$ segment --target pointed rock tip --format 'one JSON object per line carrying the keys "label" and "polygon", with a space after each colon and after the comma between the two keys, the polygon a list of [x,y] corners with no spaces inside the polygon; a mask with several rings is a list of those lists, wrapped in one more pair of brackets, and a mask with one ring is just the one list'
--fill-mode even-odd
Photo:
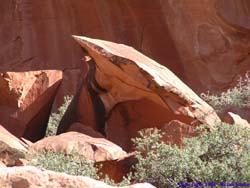
{"label": "pointed rock tip", "polygon": [[80,40],[84,40],[85,37],[76,35],[71,35],[76,41]]}
{"label": "pointed rock tip", "polygon": [[75,39],[76,43],[77,42],[82,46],[81,44],[85,43],[89,43],[96,44],[96,41],[97,39],[90,38],[83,36],[72,35],[73,39]]}

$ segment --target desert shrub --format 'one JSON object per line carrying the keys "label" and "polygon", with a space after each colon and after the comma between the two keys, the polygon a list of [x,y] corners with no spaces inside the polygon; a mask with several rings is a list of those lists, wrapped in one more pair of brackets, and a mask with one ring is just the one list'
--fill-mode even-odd
{"label": "desert shrub", "polygon": [[113,186],[117,186],[121,187],[123,186],[127,186],[131,184],[132,177],[132,173],[130,173],[124,176],[122,181],[118,183],[117,183],[106,175],[104,179],[102,180],[107,184]]}
{"label": "desert shrub", "polygon": [[84,156],[79,154],[75,151],[69,154],[65,154],[60,152],[56,152],[48,151],[46,152],[33,154],[31,155],[26,155],[28,156],[26,158],[30,161],[28,165],[34,166],[45,169],[57,172],[65,173],[69,175],[82,176],[87,176],[96,179],[101,180],[110,185],[117,186],[126,186],[130,184],[131,177],[131,173],[125,177],[125,175],[123,179],[121,182],[117,183],[115,182],[106,175],[104,179],[99,177],[103,176],[102,174],[98,173],[99,169],[102,166],[96,166],[93,160],[87,160]]}
{"label": "desert shrub", "polygon": [[240,77],[239,78],[237,83],[235,87],[232,88],[227,90],[228,91],[223,92],[219,95],[214,95],[209,93],[203,93],[202,92],[201,97],[206,101],[218,111],[221,111],[223,108],[232,106],[235,107],[250,107],[250,72],[246,73],[244,78]]}
{"label": "desert shrub", "polygon": [[57,113],[53,113],[50,115],[46,131],[46,137],[56,135],[57,130],[60,122],[68,107],[73,98],[73,96],[65,96],[64,98],[64,102],[59,108]]}
{"label": "desert shrub", "polygon": [[88,160],[83,156],[75,152],[70,154],[66,154],[58,152],[58,153],[48,151],[50,152],[46,152],[34,155],[31,160],[29,165],[35,166],[41,168],[45,168],[45,169],[54,171],[58,172],[62,172],[70,175],[83,176],[88,176],[92,178],[100,178],[97,174],[97,170],[99,170],[95,167],[94,166],[94,162],[90,160]]}
{"label": "desert shrub", "polygon": [[208,132],[204,124],[197,131],[202,132],[199,137],[188,138],[184,140],[185,146],[183,149],[162,143],[159,139],[162,137],[161,133],[152,133],[152,130],[145,130],[140,132],[140,137],[133,140],[135,144],[137,152],[136,157],[138,161],[134,168],[135,170],[134,178],[136,182],[149,182],[159,188],[168,188],[178,187],[178,183],[194,183],[215,182],[218,184],[221,182],[250,182],[250,131],[247,129],[243,129],[236,125],[230,125],[223,123],[219,123],[212,132]]}

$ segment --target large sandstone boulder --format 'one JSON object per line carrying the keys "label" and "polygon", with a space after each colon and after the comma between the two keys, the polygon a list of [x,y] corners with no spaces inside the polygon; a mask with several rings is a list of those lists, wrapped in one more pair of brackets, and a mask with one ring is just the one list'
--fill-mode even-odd
{"label": "large sandstone boulder", "polygon": [[17,138],[10,133],[3,127],[0,124],[0,166],[6,165],[7,166],[13,166],[21,164],[21,163],[20,159],[25,157],[25,153],[27,153],[27,144],[25,143],[21,140]]}
{"label": "large sandstone boulder", "polygon": [[[88,75],[86,79],[87,83],[94,92],[96,100],[101,100],[104,111],[97,117],[105,117],[106,123],[99,124],[100,129],[104,130],[108,139],[121,146],[126,150],[131,150],[131,138],[137,136],[137,131],[143,128],[156,127],[160,128],[171,121],[175,119],[187,124],[192,128],[196,126],[200,123],[205,123],[212,127],[219,118],[211,107],[201,99],[177,77],[168,69],[149,58],[132,48],[125,45],[83,37],[73,36],[77,41],[88,53],[92,57],[85,57],[89,67]],[[100,109],[100,105],[94,108]]]}
{"label": "large sandstone boulder", "polygon": [[92,160],[96,162],[115,160],[123,158],[127,155],[125,151],[124,151],[118,146],[109,141],[104,138],[94,138],[84,134],[75,132],[68,132],[55,136],[53,136],[47,137],[33,144],[29,149],[30,152],[41,152],[45,151],[62,152],[68,154],[72,152],[76,152],[86,157],[86,159]]}
{"label": "large sandstone boulder", "polygon": [[41,71],[15,72],[10,72],[0,73],[0,123],[8,130],[13,134],[18,137],[24,137],[33,141],[40,139],[44,135],[48,119],[53,102],[56,91],[62,77],[62,72],[55,70],[45,70]]}
{"label": "large sandstone boulder", "polygon": [[[0,187],[5,188],[37,188],[35,187],[44,188],[100,188],[117,188],[119,187],[110,186],[100,181],[94,180],[88,177],[77,176],[73,176],[67,175],[63,173],[59,173],[51,171],[44,170],[40,170],[34,167],[25,166],[27,167],[0,168]],[[155,188],[151,185],[146,183],[142,183],[138,184],[128,186],[122,188]]]}
{"label": "large sandstone boulder", "polygon": [[116,182],[120,182],[126,174],[130,172],[132,168],[136,161],[133,154],[129,154],[129,155],[118,146],[104,138],[100,133],[96,132],[89,127],[83,125],[79,123],[75,123],[70,126],[70,129],[80,132],[69,132],[58,135],[45,138],[35,143],[29,147],[29,152],[32,154],[41,153],[45,151],[60,152],[68,154],[72,152],[76,152],[84,156],[88,159],[94,161],[99,168],[99,175],[103,176],[107,175]]}

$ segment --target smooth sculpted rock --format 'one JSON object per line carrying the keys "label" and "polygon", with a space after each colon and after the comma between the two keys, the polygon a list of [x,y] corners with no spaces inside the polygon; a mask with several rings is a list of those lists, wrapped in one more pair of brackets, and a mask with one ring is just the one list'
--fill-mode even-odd
{"label": "smooth sculpted rock", "polygon": [[136,161],[132,154],[128,154],[118,146],[104,138],[100,133],[96,132],[89,127],[82,125],[79,123],[74,123],[70,129],[80,132],[69,132],[58,135],[45,138],[35,143],[29,147],[29,151],[31,154],[42,153],[47,151],[58,152],[67,154],[76,152],[84,156],[86,159],[94,161],[99,168],[99,175],[103,177],[103,179],[106,174],[116,182],[120,182],[127,173],[129,173]]}
{"label": "smooth sculpted rock", "polygon": [[43,70],[39,71],[17,72],[8,72],[0,73],[0,123],[8,130],[13,134],[18,137],[24,137],[32,141],[40,139],[44,134],[46,127],[51,108],[57,88],[62,78],[62,72],[55,70]]}
{"label": "smooth sculpted rock", "polygon": [[229,112],[221,119],[225,122],[231,124],[235,124],[240,126],[244,128],[250,128],[250,125],[247,120],[246,120],[242,118],[237,114],[230,112]]}
{"label": "smooth sculpted rock", "polygon": [[111,160],[115,160],[123,158],[127,155],[125,151],[124,151],[118,146],[104,138],[94,138],[84,134],[75,132],[69,132],[54,136],[47,137],[33,144],[29,149],[30,152],[43,152],[45,151],[60,152],[68,154],[72,152],[76,152],[86,157],[86,159],[92,160],[96,162],[99,162]]}
{"label": "smooth sculpted rock", "polygon": [[[51,171],[36,169],[38,168],[27,166],[23,167],[5,168],[0,168],[0,187],[5,188],[38,188],[36,187],[43,188],[99,188],[119,188],[114,186],[110,186],[100,181],[95,180],[88,177],[78,176],[71,176],[64,173],[59,173]],[[156,188],[148,183],[139,183],[141,184],[130,185],[132,186],[120,187],[123,188]]]}
{"label": "smooth sculpted rock", "polygon": [[131,47],[124,45],[111,42],[83,37],[74,36],[75,40],[80,44],[83,49],[87,51],[90,57],[85,57],[87,63],[89,67],[89,71],[86,79],[91,89],[95,91],[95,100],[99,98],[103,104],[98,106],[98,110],[103,106],[103,114],[99,113],[99,117],[103,116],[106,122],[97,126],[105,126],[98,129],[104,131],[108,139],[128,150],[132,147],[130,139],[137,136],[137,131],[143,128],[156,127],[160,128],[165,124],[173,120],[178,120],[189,125],[194,128],[201,123],[205,123],[212,127],[216,121],[220,120],[212,108],[200,98],[174,74],[170,70],[151,59],[145,56]]}

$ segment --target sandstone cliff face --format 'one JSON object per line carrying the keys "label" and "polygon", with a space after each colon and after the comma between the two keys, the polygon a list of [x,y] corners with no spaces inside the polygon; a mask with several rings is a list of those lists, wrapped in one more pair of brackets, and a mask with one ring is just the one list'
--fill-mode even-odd
{"label": "sandstone cliff face", "polygon": [[[72,1],[54,1],[46,0],[42,1],[22,0],[12,0],[7,2],[1,0],[0,22],[1,26],[0,39],[2,41],[0,53],[1,65],[1,69],[42,69],[40,68],[61,69],[79,67],[81,55],[81,51],[73,41],[70,36],[74,34],[82,35],[124,43],[135,47],[142,51],[147,52],[148,55],[153,55],[158,60],[165,61],[165,49],[170,50],[169,57],[172,59],[171,64],[178,72],[181,68],[181,64],[176,64],[176,53],[173,45],[167,33],[167,29],[161,14],[160,5],[157,1],[149,1],[141,3],[138,1],[111,0],[113,1],[96,1],[92,0],[84,1],[80,0]],[[156,35],[161,37],[155,37]]]}
{"label": "sandstone cliff face", "polygon": [[234,80],[236,75],[243,73],[250,68],[250,45],[249,38],[250,34],[249,25],[250,2],[246,0],[232,0],[226,1],[222,0],[195,0],[191,1],[187,0],[182,1],[168,0],[166,1],[161,1],[162,5],[162,9],[166,23],[167,24],[173,40],[180,56],[189,85],[197,91],[222,89],[228,87]]}
{"label": "sandstone cliff face", "polygon": [[108,40],[129,45],[166,66],[196,91],[223,89],[224,85],[228,86],[233,80],[237,73],[241,73],[250,68],[249,59],[249,12],[250,6],[248,0],[177,0],[147,0],[143,1],[135,0],[122,0],[100,1],[91,0],[59,1],[45,0],[41,1],[23,0],[11,0],[7,1],[1,0],[0,15],[0,71],[51,69],[57,69],[64,70],[70,68],[80,68],[81,51],[69,36],[73,34]]}

